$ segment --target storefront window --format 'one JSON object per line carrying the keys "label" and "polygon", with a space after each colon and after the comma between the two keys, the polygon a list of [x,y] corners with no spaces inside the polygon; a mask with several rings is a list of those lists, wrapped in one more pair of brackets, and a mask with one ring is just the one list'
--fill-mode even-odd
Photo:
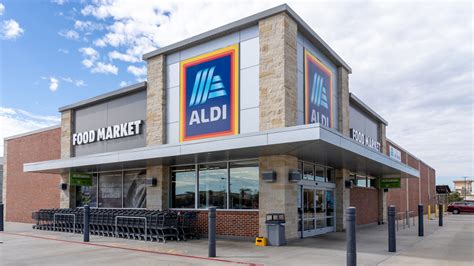
{"label": "storefront window", "polygon": [[76,191],[76,206],[79,207],[83,207],[84,205],[88,205],[91,207],[97,207],[97,174],[93,174],[92,179],[93,185],[91,186],[77,186],[75,187]]}
{"label": "storefront window", "polygon": [[258,209],[259,200],[259,165],[257,160],[245,160],[241,161],[237,161],[205,164],[197,165],[197,171],[195,165],[171,167],[171,181],[170,192],[171,208],[194,208],[197,201],[197,208],[206,208],[214,206],[220,209]]}
{"label": "storefront window", "polygon": [[230,209],[258,209],[259,177],[259,166],[257,161],[246,161],[242,162],[234,162],[230,163]]}
{"label": "storefront window", "polygon": [[314,179],[314,165],[312,164],[307,163],[303,163],[303,180],[309,180],[313,181]]}
{"label": "storefront window", "polygon": [[206,208],[210,206],[214,206],[221,209],[227,209],[227,176],[228,176],[226,163],[220,163],[218,164],[213,164],[201,165],[199,168],[199,208]]}
{"label": "storefront window", "polygon": [[356,178],[354,180],[355,186],[360,187],[367,187],[367,178],[364,176],[356,176]]}
{"label": "storefront window", "polygon": [[315,168],[315,177],[316,181],[324,182],[326,181],[325,178],[325,168],[321,166],[316,165]]}
{"label": "storefront window", "polygon": [[99,207],[108,208],[122,208],[122,172],[110,172],[108,173],[100,173],[99,178]]}
{"label": "storefront window", "polygon": [[123,208],[146,208],[146,184],[145,186],[146,178],[146,171],[144,168],[143,170],[125,171],[123,177]]}
{"label": "storefront window", "polygon": [[171,174],[171,204],[172,208],[195,208],[196,176],[195,166],[185,166],[183,167],[176,167],[172,169]]}

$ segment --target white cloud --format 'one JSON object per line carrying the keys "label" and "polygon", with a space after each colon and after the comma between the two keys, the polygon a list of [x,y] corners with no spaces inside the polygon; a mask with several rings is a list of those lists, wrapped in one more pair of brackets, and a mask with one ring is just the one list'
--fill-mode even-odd
{"label": "white cloud", "polygon": [[99,53],[94,49],[90,47],[83,47],[79,49],[79,52],[83,54],[83,55],[88,57],[93,61],[94,61],[99,58]]}
{"label": "white cloud", "polygon": [[132,74],[136,77],[141,77],[145,76],[147,72],[147,66],[137,67],[133,65],[129,65],[131,66],[128,66],[127,71]]}
{"label": "white cloud", "polygon": [[133,63],[140,62],[141,60],[141,59],[136,57],[129,54],[124,54],[117,51],[113,51],[108,53],[109,59],[114,60],[112,59],[117,59],[123,61]]}
{"label": "white cloud", "polygon": [[52,3],[55,3],[59,5],[62,5],[68,1],[66,0],[51,0]]}
{"label": "white cloud", "polygon": [[21,28],[18,22],[12,19],[8,20],[3,20],[0,33],[0,37],[3,39],[11,40],[19,37],[24,34],[24,29]]}
{"label": "white cloud", "polygon": [[121,81],[119,84],[119,87],[125,87],[129,85],[129,83],[125,81]]}
{"label": "white cloud", "polygon": [[65,53],[63,54],[67,54],[70,52],[68,51],[70,50],[61,48],[57,50],[59,51],[57,52]]}
{"label": "white cloud", "polygon": [[80,87],[87,86],[83,80],[75,80],[69,77],[61,77],[62,80],[68,83],[74,84],[76,87]]}
{"label": "white cloud", "polygon": [[5,10],[5,6],[1,3],[0,4],[0,15],[4,15],[3,14]]}
{"label": "white cloud", "polygon": [[75,86],[78,87],[83,87],[88,85],[82,80],[75,80],[74,83]]}
{"label": "white cloud", "polygon": [[58,88],[59,84],[59,80],[53,77],[50,77],[49,80],[50,84],[49,82],[49,87],[50,91],[55,92]]}
{"label": "white cloud", "polygon": [[0,155],[3,154],[3,148],[4,138],[15,135],[42,128],[59,124],[60,122],[60,118],[55,116],[45,116],[41,115],[33,114],[24,110],[11,108],[0,107]]}
{"label": "white cloud", "polygon": [[113,74],[116,75],[118,74],[118,68],[114,65],[101,62],[98,62],[91,70],[92,73]]}
{"label": "white cloud", "polygon": [[59,34],[59,35],[68,39],[74,40],[78,40],[79,38],[79,33],[73,30],[67,30],[69,31],[64,30],[57,33]]}
{"label": "white cloud", "polygon": [[87,68],[91,68],[94,64],[94,62],[93,61],[88,59],[83,59],[85,60],[81,60],[83,61],[81,62],[83,66],[85,66]]}
{"label": "white cloud", "polygon": [[74,28],[80,31],[84,31],[90,33],[97,30],[101,30],[104,28],[102,24],[93,22],[92,21],[88,21],[76,20],[74,24]]}

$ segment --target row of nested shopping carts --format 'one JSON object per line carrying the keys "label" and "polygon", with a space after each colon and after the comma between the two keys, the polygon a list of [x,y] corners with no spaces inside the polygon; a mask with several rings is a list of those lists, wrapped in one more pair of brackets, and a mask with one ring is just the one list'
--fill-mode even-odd
{"label": "row of nested shopping carts", "polygon": [[[180,240],[185,240],[200,237],[197,231],[197,213],[190,211],[184,212],[151,210],[141,209],[118,209],[90,208],[90,234],[109,237],[117,237],[131,239],[150,241],[161,241],[165,242],[169,239]],[[84,208],[70,208],[68,209],[42,209],[32,214],[32,218],[36,220],[36,223],[33,227],[33,229],[77,233],[83,233],[84,227]]]}

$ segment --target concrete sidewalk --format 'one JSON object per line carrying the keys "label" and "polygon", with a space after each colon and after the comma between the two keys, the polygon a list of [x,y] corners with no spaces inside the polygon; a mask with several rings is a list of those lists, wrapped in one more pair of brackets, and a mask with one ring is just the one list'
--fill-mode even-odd
{"label": "concrete sidewalk", "polygon": [[[332,233],[316,237],[294,241],[283,247],[257,247],[251,242],[217,240],[217,257],[214,261],[207,258],[207,240],[194,240],[183,242],[156,243],[91,236],[91,245],[83,244],[81,235],[33,230],[29,224],[7,223],[6,232],[0,234],[0,253],[2,265],[82,265],[86,264],[99,265],[119,265],[142,264],[174,265],[255,264],[282,265],[346,265],[345,233]],[[437,220],[425,221],[425,237],[417,237],[417,227],[402,229],[397,232],[397,253],[387,253],[387,225],[374,225],[358,227],[357,232],[358,265],[404,265],[408,264],[429,265],[472,265],[474,261],[474,215],[450,215],[445,218],[445,226],[440,228]]]}

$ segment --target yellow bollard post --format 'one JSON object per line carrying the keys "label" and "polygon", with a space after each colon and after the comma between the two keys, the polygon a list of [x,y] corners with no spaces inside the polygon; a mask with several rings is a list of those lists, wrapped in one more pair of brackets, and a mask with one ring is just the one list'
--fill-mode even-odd
{"label": "yellow bollard post", "polygon": [[435,210],[435,218],[438,218],[438,209],[440,208],[436,208],[436,204],[434,208]]}
{"label": "yellow bollard post", "polygon": [[428,216],[428,222],[431,218],[430,219],[431,213],[431,205],[428,205],[428,214],[427,218]]}
{"label": "yellow bollard post", "polygon": [[446,206],[447,205],[443,204],[443,214],[446,213]]}

